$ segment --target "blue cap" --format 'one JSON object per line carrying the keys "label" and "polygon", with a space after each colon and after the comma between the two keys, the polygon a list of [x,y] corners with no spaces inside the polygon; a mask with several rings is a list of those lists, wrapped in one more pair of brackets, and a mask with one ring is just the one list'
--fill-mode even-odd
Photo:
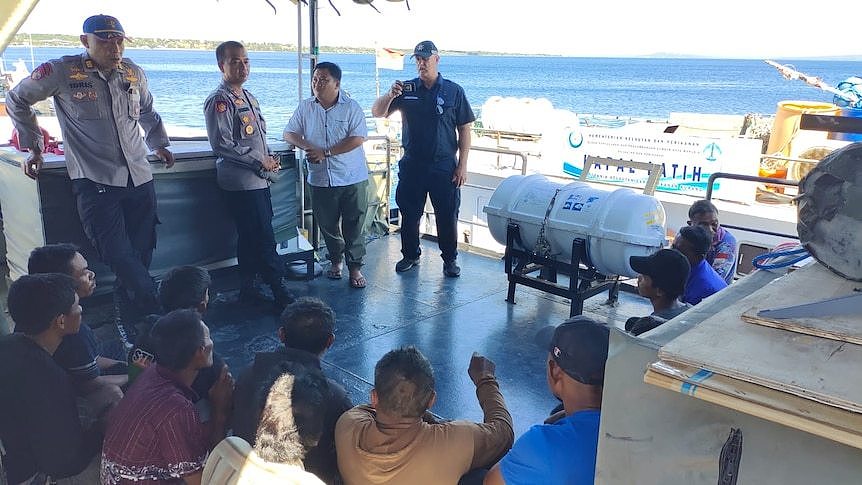
{"label": "blue cap", "polygon": [[101,14],[89,17],[85,20],[83,26],[83,32],[86,34],[93,34],[103,39],[109,39],[119,37],[125,37],[125,33],[120,23],[115,17]]}
{"label": "blue cap", "polygon": [[417,44],[411,57],[419,57],[427,59],[432,55],[437,54],[438,50],[433,42],[429,40],[421,42]]}

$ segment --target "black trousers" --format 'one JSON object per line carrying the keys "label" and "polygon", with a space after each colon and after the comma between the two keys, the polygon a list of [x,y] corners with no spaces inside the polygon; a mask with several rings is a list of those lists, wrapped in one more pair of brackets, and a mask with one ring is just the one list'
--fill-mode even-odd
{"label": "black trousers", "polygon": [[396,190],[396,202],[401,213],[401,227],[400,231],[403,257],[417,260],[420,254],[419,241],[419,227],[427,196],[430,196],[435,215],[438,243],[443,261],[454,261],[457,256],[457,222],[460,204],[460,190],[452,181],[452,173],[405,166],[399,170],[399,181]]}
{"label": "black trousers", "polygon": [[254,279],[255,275],[259,274],[264,282],[270,285],[275,284],[285,275],[283,265],[276,251],[276,243],[272,226],[273,213],[270,188],[261,189],[240,191],[223,191],[229,210],[235,222],[238,236],[237,243],[237,257],[240,277],[242,284],[250,284]]}
{"label": "black trousers", "polygon": [[99,184],[87,179],[72,180],[72,188],[76,198],[78,212],[85,234],[103,262],[109,266],[118,278],[118,283],[125,291],[136,311],[145,314],[158,312],[155,284],[149,273],[149,268],[156,243],[156,225],[158,221],[153,180],[134,188],[130,180],[128,187],[116,187]]}

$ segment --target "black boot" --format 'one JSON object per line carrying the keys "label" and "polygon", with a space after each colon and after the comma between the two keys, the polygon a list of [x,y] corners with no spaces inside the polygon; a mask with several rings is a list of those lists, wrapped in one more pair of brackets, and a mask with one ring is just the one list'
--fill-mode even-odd
{"label": "black boot", "polygon": [[239,295],[239,299],[241,303],[251,305],[265,303],[270,305],[274,300],[268,296],[261,287],[257,285],[254,276],[250,277],[242,277]]}
{"label": "black boot", "polygon": [[288,305],[294,302],[295,298],[288,289],[286,284],[283,279],[279,278],[276,282],[270,284],[275,301],[275,308],[280,313]]}

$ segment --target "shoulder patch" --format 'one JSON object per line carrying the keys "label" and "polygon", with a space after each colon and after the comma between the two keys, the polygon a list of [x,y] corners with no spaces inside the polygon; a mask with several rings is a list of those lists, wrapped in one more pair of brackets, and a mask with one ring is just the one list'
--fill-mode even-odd
{"label": "shoulder patch", "polygon": [[30,78],[37,81],[50,75],[53,71],[53,65],[49,62],[45,62],[37,67],[31,74]]}
{"label": "shoulder patch", "polygon": [[216,111],[219,113],[223,113],[227,111],[227,107],[228,107],[227,103],[224,101],[216,101],[215,106]]}

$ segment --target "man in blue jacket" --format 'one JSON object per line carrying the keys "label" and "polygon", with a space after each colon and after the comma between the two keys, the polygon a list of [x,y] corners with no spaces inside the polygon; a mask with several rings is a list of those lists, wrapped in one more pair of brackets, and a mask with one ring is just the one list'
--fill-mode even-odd
{"label": "man in blue jacket", "polygon": [[460,203],[460,187],[466,182],[468,153],[471,145],[471,125],[475,117],[462,87],[444,78],[438,71],[439,56],[437,48],[432,41],[422,41],[415,47],[413,55],[419,76],[409,81],[396,81],[386,93],[375,101],[372,107],[372,114],[377,117],[388,116],[396,111],[402,111],[402,137],[405,153],[399,164],[399,182],[396,191],[396,201],[402,216],[401,224],[402,258],[396,265],[396,272],[408,271],[419,263],[419,226],[425,205],[426,197],[430,196],[436,222],[438,243],[444,264],[443,269],[446,276],[457,277],[461,274],[457,262],[457,221]]}

